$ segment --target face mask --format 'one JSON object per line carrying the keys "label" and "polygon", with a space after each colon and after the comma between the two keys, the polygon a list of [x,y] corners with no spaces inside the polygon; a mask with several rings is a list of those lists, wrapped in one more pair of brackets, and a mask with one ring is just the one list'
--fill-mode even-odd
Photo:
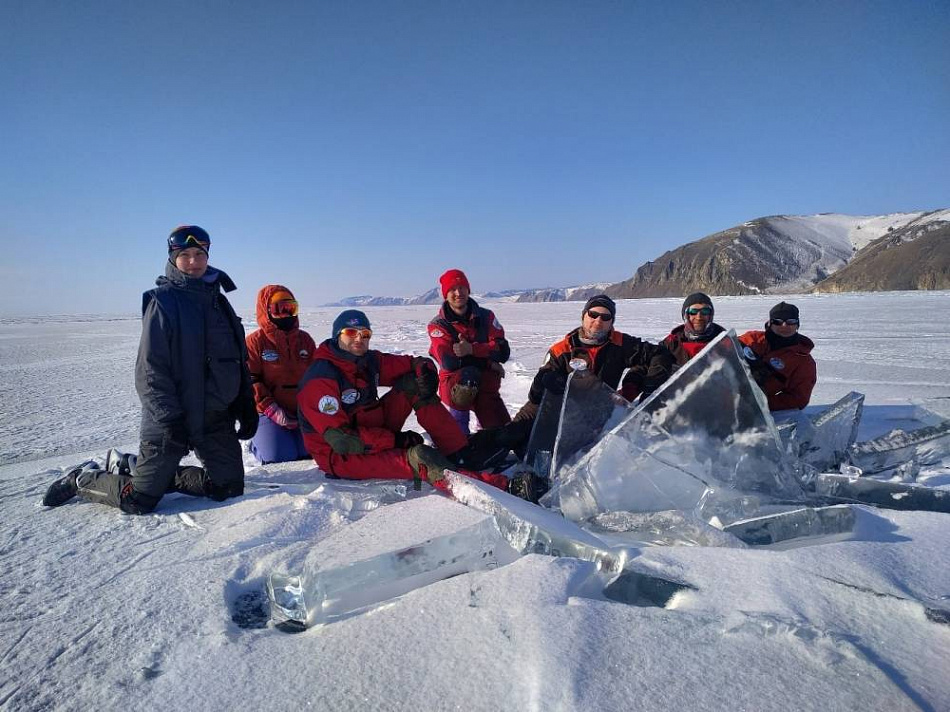
{"label": "face mask", "polygon": [[283,317],[281,318],[269,317],[271,322],[279,329],[285,331],[292,329],[295,325],[296,317],[293,316],[289,317]]}

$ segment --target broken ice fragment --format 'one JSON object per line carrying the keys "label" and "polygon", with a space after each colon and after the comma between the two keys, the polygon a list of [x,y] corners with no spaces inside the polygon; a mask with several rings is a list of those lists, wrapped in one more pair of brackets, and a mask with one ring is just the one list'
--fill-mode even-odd
{"label": "broken ice fragment", "polygon": [[853,510],[850,506],[839,505],[819,508],[803,508],[737,521],[725,527],[723,531],[732,534],[749,545],[765,545],[802,537],[824,536],[852,532],[856,518]]}
{"label": "broken ice fragment", "polygon": [[853,444],[849,454],[851,464],[861,468],[865,474],[881,474],[898,467],[912,460],[916,460],[919,465],[927,466],[939,463],[944,458],[950,455],[950,421],[945,420],[938,424],[911,431],[895,430],[877,439]]}
{"label": "broken ice fragment", "polygon": [[389,552],[341,567],[325,570],[308,566],[302,573],[294,575],[272,574],[268,580],[268,592],[272,605],[272,618],[278,623],[289,621],[305,627],[330,622],[398,597],[413,590],[462,573],[492,568],[509,563],[518,557],[501,535],[491,518],[452,534],[437,537],[398,551]]}
{"label": "broken ice fragment", "polygon": [[942,490],[915,484],[882,481],[866,477],[853,478],[846,475],[828,474],[819,474],[816,483],[816,494],[843,501],[868,504],[888,509],[905,510],[917,510],[950,513],[950,490]]}
{"label": "broken ice fragment", "polygon": [[611,429],[577,464],[562,473],[558,493],[560,509],[565,516],[578,522],[605,511],[632,511],[691,510],[701,506],[705,517],[731,512],[738,501],[736,494],[752,494],[763,499],[803,499],[804,495],[795,464],[788,458],[768,409],[764,395],[752,381],[732,330],[717,337],[617,426]]}

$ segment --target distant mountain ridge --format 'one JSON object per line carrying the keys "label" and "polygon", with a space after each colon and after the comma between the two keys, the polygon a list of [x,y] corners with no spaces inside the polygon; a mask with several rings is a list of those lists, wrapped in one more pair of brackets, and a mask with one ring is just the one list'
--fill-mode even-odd
{"label": "distant mountain ridge", "polygon": [[[715,295],[860,291],[877,291],[950,289],[950,209],[871,216],[854,216],[830,213],[807,216],[782,215],[762,217],[682,245],[640,266],[631,278],[617,283],[597,283],[579,286],[507,290],[476,295],[478,299],[520,302],[583,301],[602,291],[615,298],[676,297],[700,290]],[[350,297],[326,306],[381,306],[411,304],[439,304],[442,300],[438,287],[415,297]]]}

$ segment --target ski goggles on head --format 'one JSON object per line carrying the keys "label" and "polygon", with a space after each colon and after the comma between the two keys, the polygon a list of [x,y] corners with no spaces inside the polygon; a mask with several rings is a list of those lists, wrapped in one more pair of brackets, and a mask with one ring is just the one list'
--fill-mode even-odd
{"label": "ski goggles on head", "polygon": [[596,320],[607,321],[607,322],[612,321],[614,317],[608,312],[603,312],[595,311],[591,309],[587,311],[587,315],[592,319]]}
{"label": "ski goggles on head", "polygon": [[169,250],[175,250],[186,249],[192,247],[197,247],[207,251],[211,244],[210,237],[206,231],[199,227],[195,226],[182,226],[173,231],[168,238],[168,246]]}
{"label": "ski goggles on head", "polygon": [[685,313],[690,316],[702,315],[703,316],[711,316],[713,312],[712,307],[703,307],[699,308],[688,308]]}
{"label": "ski goggles on head", "polygon": [[780,326],[788,325],[791,326],[799,326],[800,321],[796,318],[782,319],[774,318],[770,320],[771,325]]}
{"label": "ski goggles on head", "polygon": [[354,339],[358,336],[362,336],[363,339],[369,339],[372,335],[371,329],[359,327],[345,327],[338,332],[350,339]]}

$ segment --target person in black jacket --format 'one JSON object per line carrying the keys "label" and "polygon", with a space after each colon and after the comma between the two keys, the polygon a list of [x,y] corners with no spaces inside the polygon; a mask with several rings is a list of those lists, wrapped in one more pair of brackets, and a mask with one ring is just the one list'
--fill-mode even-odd
{"label": "person in black jacket", "polygon": [[[77,468],[51,485],[42,503],[47,506],[60,506],[75,496],[119,508],[128,514],[151,513],[165,493],[174,491],[221,500],[243,494],[244,468],[239,440],[253,437],[258,420],[248,368],[244,328],[224,294],[237,288],[227,274],[208,265],[209,235],[198,226],[180,226],[169,235],[165,276],[157,279],[157,287],[143,294],[142,332],[135,369],[135,383],[142,407],[139,453],[132,466],[113,466],[111,450],[106,471],[95,467]],[[204,466],[179,467],[180,460],[193,449]]]}
{"label": "person in black jacket", "polygon": [[629,401],[649,395],[670,376],[673,366],[673,357],[666,348],[615,330],[616,304],[607,295],[597,295],[587,301],[582,312],[581,326],[573,330],[550,348],[529,389],[528,400],[508,425],[472,436],[476,446],[488,450],[492,445],[507,446],[517,452],[526,444],[546,389],[562,393],[571,370],[583,368],[594,374],[612,388],[619,388],[620,394]]}

